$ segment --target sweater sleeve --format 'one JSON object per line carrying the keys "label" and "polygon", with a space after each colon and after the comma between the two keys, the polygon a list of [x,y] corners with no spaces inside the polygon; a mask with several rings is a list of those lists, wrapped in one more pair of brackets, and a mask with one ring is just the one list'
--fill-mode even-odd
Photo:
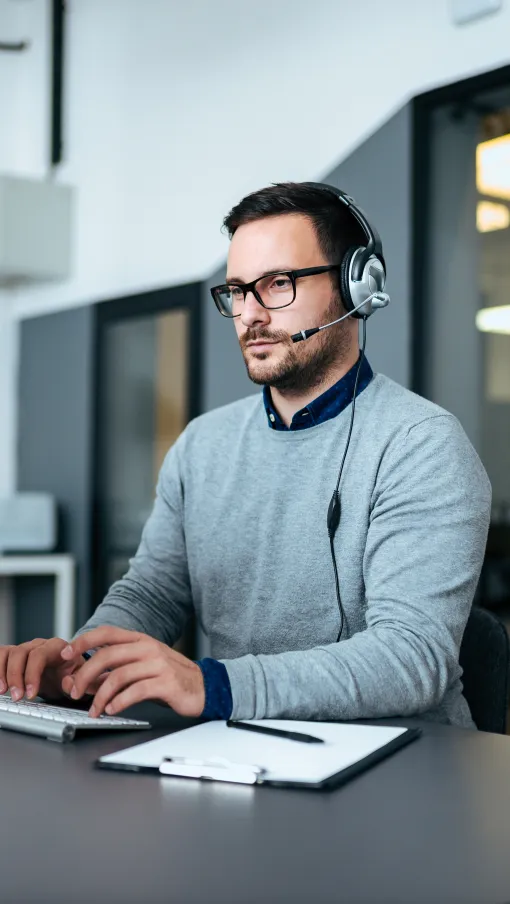
{"label": "sweater sleeve", "polygon": [[458,662],[460,645],[483,561],[490,514],[491,491],[489,481],[477,455],[455,417],[444,414],[425,419],[409,430],[397,451],[383,458],[373,496],[363,565],[366,629],[345,640],[304,651],[293,651],[270,655],[248,655],[224,662],[230,678],[233,700],[232,719],[288,718],[345,720],[421,714],[439,705],[448,689],[462,674]]}
{"label": "sweater sleeve", "polygon": [[171,646],[178,640],[193,610],[183,522],[183,488],[180,474],[179,454],[183,433],[167,454],[159,475],[154,506],[144,528],[138,550],[129,564],[129,570],[123,578],[112,585],[106,597],[86,624],[78,631],[77,636],[98,626],[111,625],[145,633]]}

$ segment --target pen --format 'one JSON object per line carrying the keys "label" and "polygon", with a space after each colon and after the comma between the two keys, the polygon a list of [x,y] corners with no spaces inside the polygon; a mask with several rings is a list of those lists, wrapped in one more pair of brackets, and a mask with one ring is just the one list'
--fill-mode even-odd
{"label": "pen", "polygon": [[267,734],[295,741],[309,743],[324,743],[324,739],[306,734],[268,727],[258,725],[250,724],[240,721],[227,720],[227,727],[232,728],[237,728],[250,731]]}

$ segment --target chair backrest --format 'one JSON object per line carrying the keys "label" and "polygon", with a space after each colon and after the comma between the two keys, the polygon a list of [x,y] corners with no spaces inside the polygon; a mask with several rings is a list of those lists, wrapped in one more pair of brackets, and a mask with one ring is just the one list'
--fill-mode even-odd
{"label": "chair backrest", "polygon": [[509,685],[510,649],[509,638],[505,627],[499,619],[487,610],[474,606],[469,617],[461,645],[459,661],[463,671],[462,679],[465,697],[471,710],[472,717],[479,730],[506,734]]}

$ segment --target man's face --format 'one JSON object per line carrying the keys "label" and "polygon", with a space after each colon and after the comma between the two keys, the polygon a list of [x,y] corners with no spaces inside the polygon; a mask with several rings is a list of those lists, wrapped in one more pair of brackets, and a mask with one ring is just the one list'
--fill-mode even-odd
{"label": "man's face", "polygon": [[[357,327],[350,318],[299,343],[292,343],[290,335],[309,328],[320,326],[334,320],[343,313],[338,288],[338,276],[335,271],[296,279],[296,299],[287,307],[270,310],[263,307],[250,291],[247,295],[242,312],[234,321],[249,377],[255,383],[269,385],[283,391],[303,392],[320,385],[332,364],[341,362],[348,354],[357,335]],[[293,270],[329,264],[319,247],[312,221],[304,215],[287,214],[265,218],[239,227],[232,238],[228,256],[227,281],[248,283],[267,272]],[[265,339],[267,344],[254,344]]]}

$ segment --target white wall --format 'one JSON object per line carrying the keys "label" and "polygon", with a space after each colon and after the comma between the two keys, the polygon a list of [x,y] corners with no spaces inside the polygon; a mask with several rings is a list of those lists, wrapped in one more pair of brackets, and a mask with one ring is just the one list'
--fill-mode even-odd
{"label": "white wall", "polygon": [[[499,14],[458,29],[451,24],[448,0],[250,0],[69,0],[66,97],[66,161],[56,177],[76,185],[79,193],[75,243],[75,276],[65,284],[0,293],[0,493],[14,483],[15,323],[20,317],[129,292],[205,277],[224,259],[227,243],[219,228],[224,212],[246,192],[276,180],[317,178],[328,171],[412,95],[433,86],[510,62],[510,4]],[[23,55],[0,54],[0,171],[40,175],[45,172],[48,140],[48,0],[0,0],[0,34],[3,39],[30,38],[33,47]]]}
{"label": "white wall", "polygon": [[17,332],[17,323],[11,315],[9,300],[5,298],[0,298],[0,497],[10,492],[15,483],[15,407],[16,403],[15,378],[18,353]]}

